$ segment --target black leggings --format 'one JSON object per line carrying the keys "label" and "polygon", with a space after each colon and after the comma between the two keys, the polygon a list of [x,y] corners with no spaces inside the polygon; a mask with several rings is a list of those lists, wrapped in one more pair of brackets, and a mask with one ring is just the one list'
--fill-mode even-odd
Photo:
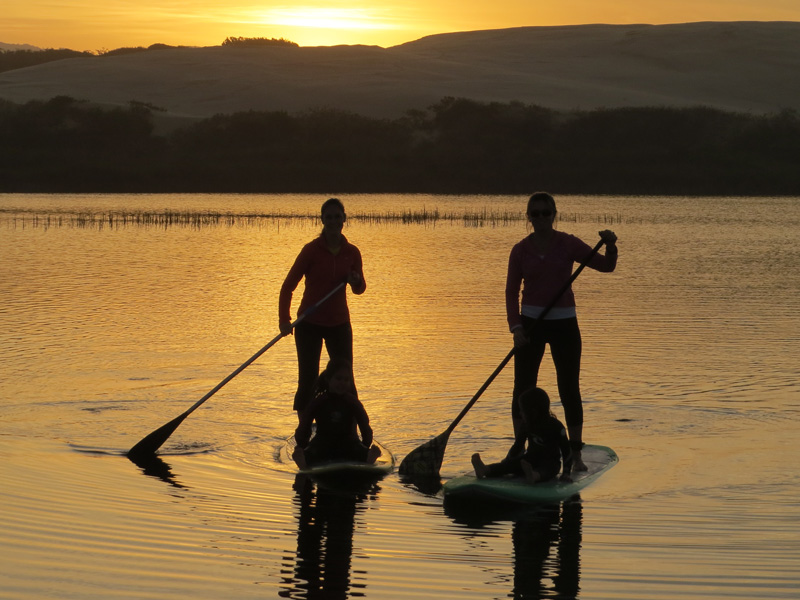
{"label": "black leggings", "polygon": [[329,357],[343,359],[352,364],[353,356],[353,339],[352,328],[349,322],[333,327],[317,325],[302,321],[294,327],[294,335],[297,352],[298,364],[298,385],[294,400],[293,409],[299,412],[305,409],[312,398],[316,381],[319,375],[322,345],[324,341]]}
{"label": "black leggings", "polygon": [[[514,357],[514,384],[512,406],[512,418],[516,420],[521,418],[518,399],[523,392],[537,385],[539,368],[544,354],[545,345],[549,344],[556,372],[558,391],[564,411],[567,427],[571,432],[582,429],[583,421],[583,410],[580,389],[580,367],[582,344],[577,318],[539,321],[523,316],[522,323],[530,340],[529,344],[517,348]],[[573,440],[577,443],[582,440]]]}

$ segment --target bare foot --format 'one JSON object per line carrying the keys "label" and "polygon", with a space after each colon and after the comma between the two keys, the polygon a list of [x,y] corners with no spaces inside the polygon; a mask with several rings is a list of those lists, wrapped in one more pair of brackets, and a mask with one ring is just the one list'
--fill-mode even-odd
{"label": "bare foot", "polygon": [[303,449],[298,446],[292,454],[292,457],[295,462],[300,470],[306,470],[308,467]]}
{"label": "bare foot", "polygon": [[530,463],[525,460],[521,460],[520,464],[526,479],[530,483],[538,483],[541,479],[541,475],[538,470],[534,470]]}
{"label": "bare foot", "polygon": [[382,453],[381,449],[376,445],[372,445],[368,451],[367,456],[366,463],[373,464]]}
{"label": "bare foot", "polygon": [[471,461],[474,468],[476,477],[479,479],[487,478],[486,477],[488,473],[488,468],[483,462],[479,453],[474,453],[471,458]]}
{"label": "bare foot", "polygon": [[573,462],[572,471],[587,471],[588,469],[587,465],[583,462],[581,456],[581,451],[576,451],[573,456]]}

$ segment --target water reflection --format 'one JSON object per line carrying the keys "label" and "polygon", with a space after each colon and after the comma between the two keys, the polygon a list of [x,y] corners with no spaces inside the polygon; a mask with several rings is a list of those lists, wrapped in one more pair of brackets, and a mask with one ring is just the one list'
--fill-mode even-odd
{"label": "water reflection", "polygon": [[[356,526],[356,516],[365,510],[365,502],[375,500],[380,489],[376,479],[350,479],[339,474],[335,478],[320,480],[298,473],[293,486],[296,496],[298,529],[297,536],[297,551],[293,567],[283,563],[286,576],[282,579],[279,597],[297,599],[343,599],[364,594],[352,590],[366,588],[365,581],[351,581],[351,565],[353,549],[353,537]],[[356,577],[364,580],[367,574],[361,570]]]}
{"label": "water reflection", "polygon": [[442,490],[443,486],[442,480],[440,476],[422,476],[411,474],[400,475],[400,482],[410,489],[412,488],[421,493],[428,496],[436,496]]}
{"label": "water reflection", "polygon": [[471,531],[466,537],[470,539],[481,535],[481,530],[498,521],[512,521],[511,538],[513,550],[513,588],[508,596],[520,600],[543,599],[547,598],[574,599],[578,597],[580,586],[580,553],[582,538],[582,505],[578,495],[558,505],[517,508],[499,505],[476,504],[465,505],[446,501],[444,506],[446,514],[457,523],[468,526]]}
{"label": "water reflection", "polygon": [[[5,551],[0,572],[20,600],[44,599],[60,588],[62,597],[109,598],[109,590],[158,598],[240,599],[308,596],[309,586],[297,561],[301,500],[291,488],[292,468],[272,465],[272,446],[297,424],[285,401],[294,391],[297,364],[293,344],[282,342],[179,429],[166,464],[143,473],[120,454],[153,426],[153,414],[178,414],[242,361],[242,349],[259,347],[275,334],[273,314],[281,281],[312,226],[298,220],[266,226],[76,227],[15,227],[0,219],[0,373],[1,454],[0,535]],[[578,283],[591,337],[583,363],[593,437],[632,457],[586,494],[587,548],[567,539],[573,517],[498,516],[495,525],[472,530],[442,515],[439,502],[391,480],[382,483],[378,503],[355,501],[345,585],[355,597],[366,580],[358,572],[368,563],[368,597],[483,600],[516,594],[571,596],[569,583],[583,597],[728,600],[735,589],[748,597],[796,599],[800,580],[798,477],[798,446],[784,442],[800,436],[800,380],[797,376],[800,259],[798,199],[572,198],[567,203],[581,218],[569,230],[587,238],[597,234],[591,215],[620,211],[624,256],[614,278],[581,276]],[[509,349],[502,296],[509,246],[524,235],[523,224],[477,230],[457,224],[403,225],[352,220],[349,234],[369,261],[371,291],[351,307],[358,332],[357,359],[374,428],[401,457],[446,425]],[[227,211],[234,203],[237,216],[287,207],[300,215],[317,209],[320,197],[136,196],[76,196],[0,197],[0,205],[143,210]],[[498,447],[507,438],[510,373],[504,371],[459,426],[446,454],[446,477],[465,472],[475,447]],[[520,206],[520,198],[347,197],[350,211],[436,208],[449,211]],[[62,452],[65,439],[97,452],[99,461]],[[542,374],[544,387],[556,386],[552,369]],[[303,514],[324,512],[315,497]],[[372,532],[367,550],[361,540],[367,526]],[[680,230],[680,243],[663,243]]]}
{"label": "water reflection", "polygon": [[186,488],[186,486],[178,482],[171,469],[170,465],[157,455],[143,456],[126,455],[128,459],[141,469],[144,475],[157,478],[177,488]]}

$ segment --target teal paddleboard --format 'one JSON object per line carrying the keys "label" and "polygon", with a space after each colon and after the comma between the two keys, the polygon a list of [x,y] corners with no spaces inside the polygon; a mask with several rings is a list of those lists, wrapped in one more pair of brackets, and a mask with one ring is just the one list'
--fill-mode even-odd
{"label": "teal paddleboard", "polygon": [[442,488],[446,500],[476,500],[536,504],[560,502],[574,496],[612,467],[619,461],[617,454],[609,447],[586,444],[582,451],[582,459],[589,470],[572,473],[572,482],[563,482],[558,479],[532,484],[522,478],[514,477],[506,477],[478,479],[472,474],[460,476],[447,481]]}

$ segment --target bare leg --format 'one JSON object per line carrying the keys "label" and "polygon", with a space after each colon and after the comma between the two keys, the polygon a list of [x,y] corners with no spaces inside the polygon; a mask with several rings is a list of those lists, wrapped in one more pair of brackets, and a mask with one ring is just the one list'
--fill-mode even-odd
{"label": "bare leg", "polygon": [[376,445],[373,444],[368,451],[367,456],[366,462],[370,464],[374,464],[377,459],[382,453],[381,449]]}
{"label": "bare leg", "polygon": [[[588,469],[586,465],[582,460],[581,454],[581,450],[573,448],[573,465],[572,470],[577,472],[580,471],[587,471]],[[571,442],[580,442],[582,439],[582,427],[573,426],[568,428],[569,438]]]}
{"label": "bare leg", "polygon": [[521,460],[520,464],[526,479],[530,483],[535,483],[540,482],[542,478],[540,472],[532,468],[531,464],[525,460]]}
{"label": "bare leg", "polygon": [[483,462],[479,453],[474,453],[471,458],[471,461],[475,471],[476,476],[478,479],[482,479],[486,477],[488,472],[488,468]]}
{"label": "bare leg", "polygon": [[572,470],[578,472],[583,471],[587,471],[588,469],[587,465],[582,461],[581,451],[579,450],[573,452],[573,466]]}

